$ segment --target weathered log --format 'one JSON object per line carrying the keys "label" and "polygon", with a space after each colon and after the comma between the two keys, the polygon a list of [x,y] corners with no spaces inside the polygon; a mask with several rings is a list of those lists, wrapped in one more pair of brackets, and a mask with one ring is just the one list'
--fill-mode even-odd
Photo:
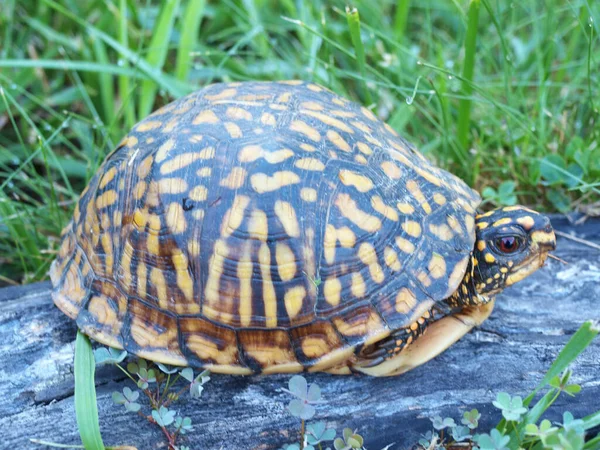
{"label": "weathered log", "polygon": [[[367,448],[376,449],[392,443],[394,449],[408,448],[432,426],[427,418],[439,414],[459,418],[466,409],[477,408],[482,414],[480,429],[487,430],[501,418],[500,413],[490,404],[499,391],[525,396],[536,385],[568,339],[585,320],[600,317],[600,251],[560,237],[556,256],[568,261],[569,266],[550,260],[546,268],[502,294],[490,319],[436,359],[400,377],[376,379],[365,376],[335,376],[324,374],[308,374],[306,378],[321,385],[326,403],[318,406],[315,419],[323,420],[340,432],[346,426],[359,429]],[[52,305],[48,282],[0,290],[0,431],[0,448],[13,449],[41,448],[28,440],[35,438],[67,444],[80,444],[74,413],[73,384],[73,358],[75,325]],[[289,375],[241,377],[214,375],[201,399],[194,401],[185,396],[176,404],[181,413],[192,418],[195,430],[185,439],[192,449],[218,449],[280,448],[284,443],[296,442],[300,423],[286,412],[286,405],[291,397],[279,389],[287,385]],[[142,449],[165,448],[164,437],[157,427],[113,404],[110,393],[133,384],[113,367],[99,367],[96,378],[101,428],[106,445],[129,444]],[[578,418],[600,409],[600,338],[575,361],[573,381],[582,384],[583,392],[574,398],[561,397],[548,416],[552,420],[561,420],[561,411],[568,409]],[[555,217],[553,223],[557,229],[600,244],[600,219],[591,219],[581,226],[572,226],[565,217]]]}

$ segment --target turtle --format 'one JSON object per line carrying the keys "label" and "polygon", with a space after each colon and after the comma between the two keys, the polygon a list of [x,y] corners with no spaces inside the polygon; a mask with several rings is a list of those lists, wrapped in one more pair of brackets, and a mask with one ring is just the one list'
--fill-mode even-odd
{"label": "turtle", "polygon": [[490,315],[498,292],[540,269],[557,244],[549,218],[523,206],[508,206],[481,213],[481,196],[456,176],[433,165],[418,150],[368,109],[311,82],[293,80],[272,82],[253,81],[212,84],[162,107],[137,124],[102,164],[81,195],[50,270],[53,302],[86,334],[98,342],[156,362],[207,369],[213,372],[240,375],[323,371],[335,374],[397,375],[422,364],[442,352]]}

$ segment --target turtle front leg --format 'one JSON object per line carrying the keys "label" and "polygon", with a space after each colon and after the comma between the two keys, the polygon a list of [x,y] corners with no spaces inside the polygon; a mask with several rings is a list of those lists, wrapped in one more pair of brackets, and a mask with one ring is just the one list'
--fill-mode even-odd
{"label": "turtle front leg", "polygon": [[474,327],[480,324],[491,314],[494,304],[494,299],[489,302],[478,306],[466,307],[456,313],[436,319],[430,311],[409,326],[394,333],[363,352],[359,353],[351,365],[351,370],[374,376],[394,376],[408,371],[430,360],[445,350],[457,341]]}

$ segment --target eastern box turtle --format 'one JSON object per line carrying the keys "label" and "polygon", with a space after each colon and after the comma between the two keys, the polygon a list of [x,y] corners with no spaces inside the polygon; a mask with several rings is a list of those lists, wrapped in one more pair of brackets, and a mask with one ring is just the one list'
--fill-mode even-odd
{"label": "eastern box turtle", "polygon": [[100,342],[158,362],[207,368],[215,372],[238,374],[313,371],[394,375],[407,371],[441,352],[490,315],[496,293],[540,268],[556,241],[548,218],[521,206],[507,207],[477,215],[481,197],[457,177],[432,165],[415,149],[367,109],[312,83],[290,81],[215,84],[167,105],[140,122],[105,161],[82,194],[51,270],[54,303],[85,333]]}

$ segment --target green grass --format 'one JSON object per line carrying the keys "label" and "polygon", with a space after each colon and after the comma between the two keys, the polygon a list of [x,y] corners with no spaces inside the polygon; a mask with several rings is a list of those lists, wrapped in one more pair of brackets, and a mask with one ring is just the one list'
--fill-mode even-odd
{"label": "green grass", "polygon": [[[190,0],[141,1],[125,0],[5,0],[0,11],[0,283],[21,283],[44,278],[57,246],[61,229],[67,223],[80,191],[104,158],[131,126],[153,109],[206,84],[224,80],[310,79],[370,107],[438,164],[456,174],[480,191],[498,188],[503,181],[515,180],[506,198],[516,195],[520,202],[542,210],[562,211],[594,203],[600,198],[599,92],[600,44],[600,4],[589,0],[575,0],[559,2],[479,0],[477,12],[465,1],[366,0],[351,2],[357,14],[342,1]],[[489,197],[488,206],[503,201],[501,197]]]}
{"label": "green grass", "polygon": [[74,365],[75,369],[75,405],[77,424],[81,439],[86,450],[105,450],[100,432],[96,397],[95,382],[95,361],[91,343],[88,337],[82,333],[78,331],[76,341],[75,361]]}

